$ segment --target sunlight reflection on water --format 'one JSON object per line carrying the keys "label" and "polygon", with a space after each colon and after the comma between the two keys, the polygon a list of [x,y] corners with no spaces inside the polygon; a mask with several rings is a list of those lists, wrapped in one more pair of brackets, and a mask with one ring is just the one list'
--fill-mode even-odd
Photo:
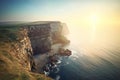
{"label": "sunlight reflection on water", "polygon": [[73,43],[72,41],[71,39],[71,43],[70,45],[65,48],[67,48],[71,49],[73,54],[70,56],[68,60],[69,64],[65,66],[63,66],[65,67],[60,69],[63,69],[63,72],[60,73],[66,74],[66,73],[69,75],[65,75],[63,79],[61,76],[62,79],[60,80],[72,80],[72,79],[68,77],[72,72],[72,78],[73,76],[74,80],[119,80],[120,78],[119,76],[120,72],[120,46],[117,44],[112,45],[112,44],[99,43],[95,44],[90,44],[86,42],[85,45],[82,43],[80,43],[80,40],[73,40]]}

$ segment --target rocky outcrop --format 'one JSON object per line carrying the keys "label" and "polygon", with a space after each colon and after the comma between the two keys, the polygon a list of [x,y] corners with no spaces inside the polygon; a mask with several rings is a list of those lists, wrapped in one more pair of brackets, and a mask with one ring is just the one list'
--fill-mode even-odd
{"label": "rocky outcrop", "polygon": [[66,49],[60,48],[58,52],[59,54],[57,55],[65,56],[69,56],[73,53],[68,49]]}

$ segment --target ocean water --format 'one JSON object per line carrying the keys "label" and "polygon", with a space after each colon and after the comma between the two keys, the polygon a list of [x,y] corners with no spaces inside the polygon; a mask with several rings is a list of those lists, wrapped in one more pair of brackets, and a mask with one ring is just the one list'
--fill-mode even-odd
{"label": "ocean water", "polygon": [[71,44],[70,44],[64,48],[70,49],[72,51],[72,55],[68,57],[60,57],[60,59],[61,63],[57,65],[57,67],[51,72],[49,76],[53,78],[55,80],[120,80],[120,48],[119,44],[115,43],[116,44],[106,43],[107,42],[103,43],[92,44],[86,43],[87,44],[82,44],[78,41],[81,41],[78,39],[77,41],[73,41],[73,43],[71,39]]}
{"label": "ocean water", "polygon": [[[56,80],[120,80],[120,53],[116,51],[104,50],[106,49],[96,50],[97,52],[98,50],[99,55],[94,54],[88,55],[84,54],[82,50],[81,52],[75,50],[71,48],[71,49],[73,53],[70,57],[61,57],[60,61],[61,60],[62,61],[58,66],[56,70],[49,75],[51,77],[55,79]],[[102,55],[103,52],[106,55]]]}

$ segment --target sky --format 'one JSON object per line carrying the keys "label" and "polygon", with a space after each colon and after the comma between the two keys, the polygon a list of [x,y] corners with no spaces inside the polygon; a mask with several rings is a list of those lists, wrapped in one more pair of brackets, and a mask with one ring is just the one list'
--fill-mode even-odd
{"label": "sky", "polygon": [[94,40],[95,39],[100,40],[101,38],[104,40],[109,39],[120,40],[115,37],[119,36],[120,28],[120,0],[0,0],[0,22],[7,21],[60,21],[66,23],[67,23],[68,26],[70,30],[70,32],[74,33],[74,37],[79,34],[79,35],[83,37],[80,37],[80,40],[86,41],[90,38],[93,42]]}
{"label": "sky", "polygon": [[[79,18],[76,21],[77,24],[77,21],[85,21],[83,20],[87,18],[85,17],[87,17],[95,13],[99,14],[97,15],[109,16],[107,17],[114,15],[114,14],[117,15],[112,18],[114,18],[118,17],[120,13],[120,1],[118,0],[0,0],[0,21],[25,21],[42,20],[56,20],[71,21],[77,18]],[[80,19],[80,18],[84,18],[82,20]]]}

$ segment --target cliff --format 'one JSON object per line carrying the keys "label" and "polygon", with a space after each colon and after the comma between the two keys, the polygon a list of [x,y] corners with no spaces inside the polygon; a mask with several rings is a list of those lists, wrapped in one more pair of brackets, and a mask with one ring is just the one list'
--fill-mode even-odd
{"label": "cliff", "polygon": [[[20,25],[9,26],[5,26],[0,28],[0,80],[51,80],[51,78],[44,76],[46,75],[34,73],[32,72],[36,72],[36,64],[34,60],[33,55],[39,54],[43,54],[49,52],[51,52],[52,46],[53,45],[57,43],[66,44],[70,42],[62,35],[62,31],[63,27],[60,22],[56,21],[54,22],[49,21],[45,22],[44,21],[42,22],[36,22]],[[41,63],[40,65],[42,65]]]}
{"label": "cliff", "polygon": [[55,22],[50,21],[48,22],[38,22],[30,23],[29,25],[25,25],[24,28],[28,31],[28,35],[30,39],[32,48],[33,48],[33,53],[36,54],[45,53],[50,51],[53,44],[59,43],[64,44],[70,43],[69,42],[69,40],[68,40],[62,35],[63,29],[62,23],[57,21]]}
{"label": "cliff", "polygon": [[34,68],[34,64],[33,55],[31,44],[31,43],[28,36],[27,35],[27,31],[24,29],[19,28],[21,27],[1,27],[0,30],[0,80],[51,80],[51,79],[41,74],[39,74],[31,72],[31,68],[35,69]]}

